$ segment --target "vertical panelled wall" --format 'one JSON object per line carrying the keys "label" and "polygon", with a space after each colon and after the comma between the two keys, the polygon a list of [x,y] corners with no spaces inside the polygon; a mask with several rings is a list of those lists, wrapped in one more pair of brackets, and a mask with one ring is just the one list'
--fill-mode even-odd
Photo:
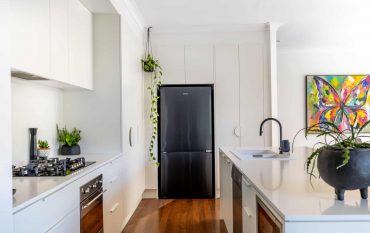
{"label": "vertical panelled wall", "polygon": [[[270,145],[271,141],[269,127],[267,126],[263,137],[259,137],[259,124],[266,117],[270,116],[269,91],[269,77],[267,33],[264,29],[260,30],[245,30],[235,31],[225,30],[225,32],[215,31],[204,31],[175,33],[157,32],[154,28],[153,39],[153,51],[155,58],[159,60],[163,68],[163,84],[215,84],[215,122],[216,178],[216,189],[219,190],[218,159],[218,147],[223,146],[259,146]],[[146,172],[146,189],[157,189],[157,169],[147,165]],[[149,126],[145,132],[150,132]]]}

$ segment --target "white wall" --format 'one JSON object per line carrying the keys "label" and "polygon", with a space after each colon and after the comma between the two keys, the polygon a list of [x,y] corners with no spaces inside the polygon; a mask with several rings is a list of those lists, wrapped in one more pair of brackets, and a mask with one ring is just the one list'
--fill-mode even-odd
{"label": "white wall", "polygon": [[[292,140],[296,132],[305,126],[305,121],[306,117],[305,112],[305,98],[306,94],[305,89],[305,76],[311,74],[370,74],[370,68],[369,64],[370,56],[370,50],[366,48],[362,50],[351,50],[339,47],[334,49],[310,48],[312,49],[296,49],[278,48],[278,75],[279,117],[282,122],[284,138]],[[319,140],[312,135],[306,140],[302,132],[297,138],[295,146],[312,145]]]}
{"label": "white wall", "polygon": [[[276,0],[272,1],[262,0],[237,0],[233,1],[225,0],[214,1],[210,0],[199,1],[195,0],[183,1],[161,0],[137,0],[139,6],[147,20],[154,26],[173,25],[215,25],[241,25],[268,22],[281,22],[285,25],[279,30],[278,40],[280,45],[278,49],[278,117],[283,123],[285,138],[292,139],[294,132],[305,126],[304,76],[308,74],[340,74],[369,73],[366,60],[370,44],[368,40],[370,33],[369,21],[367,12],[370,8],[370,1],[366,0],[349,1],[345,0],[314,0],[310,1],[304,0]],[[307,145],[315,143],[311,138],[307,143],[301,138],[297,144]]]}
{"label": "white wall", "polygon": [[82,139],[80,143],[82,153],[119,153],[122,151],[121,144],[121,82],[120,45],[120,19],[118,14],[94,14],[93,19],[93,63],[94,91],[65,91],[64,96],[63,109],[65,126],[70,129],[75,126],[82,131]]}
{"label": "white wall", "polygon": [[29,128],[38,128],[37,137],[39,139],[48,141],[51,148],[51,156],[57,155],[58,145],[56,128],[56,124],[63,125],[63,91],[59,89],[38,84],[28,81],[15,78],[12,78],[11,86],[12,88],[12,134],[13,156],[13,161],[15,165],[20,165],[28,163],[29,159],[29,141],[30,139]]}
{"label": "white wall", "polygon": [[0,198],[0,219],[1,231],[9,233],[13,232],[12,201],[12,183],[11,166],[12,162],[11,145],[11,98],[10,65],[9,36],[10,38],[9,27],[9,0],[0,0],[0,78],[0,130],[0,149],[2,153],[0,157],[0,181],[1,185]]}

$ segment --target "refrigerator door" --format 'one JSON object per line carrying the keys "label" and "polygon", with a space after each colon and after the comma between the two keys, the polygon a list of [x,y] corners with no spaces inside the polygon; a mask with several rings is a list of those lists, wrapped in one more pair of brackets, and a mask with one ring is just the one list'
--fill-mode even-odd
{"label": "refrigerator door", "polygon": [[191,196],[197,198],[213,198],[213,167],[212,165],[213,153],[199,152],[195,152],[190,154],[191,160],[190,159],[191,166],[190,164],[191,172],[190,170],[191,191]]}
{"label": "refrigerator door", "polygon": [[161,171],[161,181],[160,198],[213,198],[213,172],[212,161],[213,157],[212,153],[198,152],[175,152],[173,153],[166,153],[162,154],[160,167]]}
{"label": "refrigerator door", "polygon": [[160,170],[161,180],[161,184],[159,196],[162,198],[183,198],[191,196],[191,180],[189,179],[190,175],[190,158],[189,153],[175,152],[173,153],[162,153],[161,158]]}
{"label": "refrigerator door", "polygon": [[160,87],[160,132],[161,152],[204,152],[207,150],[212,150],[212,90],[210,86],[190,86],[176,87]]}

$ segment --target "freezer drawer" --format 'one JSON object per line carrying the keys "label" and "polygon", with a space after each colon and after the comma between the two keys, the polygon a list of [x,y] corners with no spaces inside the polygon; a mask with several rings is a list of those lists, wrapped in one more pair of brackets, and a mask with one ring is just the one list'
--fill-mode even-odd
{"label": "freezer drawer", "polygon": [[204,152],[173,152],[171,153],[162,153],[160,168],[161,172],[160,187],[161,185],[160,194],[160,198],[211,198],[214,196],[213,183],[213,154]]}

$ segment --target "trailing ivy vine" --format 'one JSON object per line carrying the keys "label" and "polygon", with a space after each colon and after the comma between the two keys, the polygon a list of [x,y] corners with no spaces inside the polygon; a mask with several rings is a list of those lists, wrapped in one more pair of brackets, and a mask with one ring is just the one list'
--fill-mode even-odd
{"label": "trailing ivy vine", "polygon": [[142,69],[146,72],[151,73],[151,81],[148,87],[148,91],[150,92],[150,117],[152,132],[150,139],[149,148],[149,153],[150,161],[155,162],[158,167],[159,165],[157,159],[154,154],[154,146],[158,133],[158,120],[159,116],[158,109],[158,103],[159,97],[157,94],[158,90],[162,83],[162,69],[158,61],[159,60],[155,60],[152,54],[150,38],[150,31],[151,27],[149,27],[147,31],[147,39],[145,55],[144,59],[141,60],[142,64]]}

